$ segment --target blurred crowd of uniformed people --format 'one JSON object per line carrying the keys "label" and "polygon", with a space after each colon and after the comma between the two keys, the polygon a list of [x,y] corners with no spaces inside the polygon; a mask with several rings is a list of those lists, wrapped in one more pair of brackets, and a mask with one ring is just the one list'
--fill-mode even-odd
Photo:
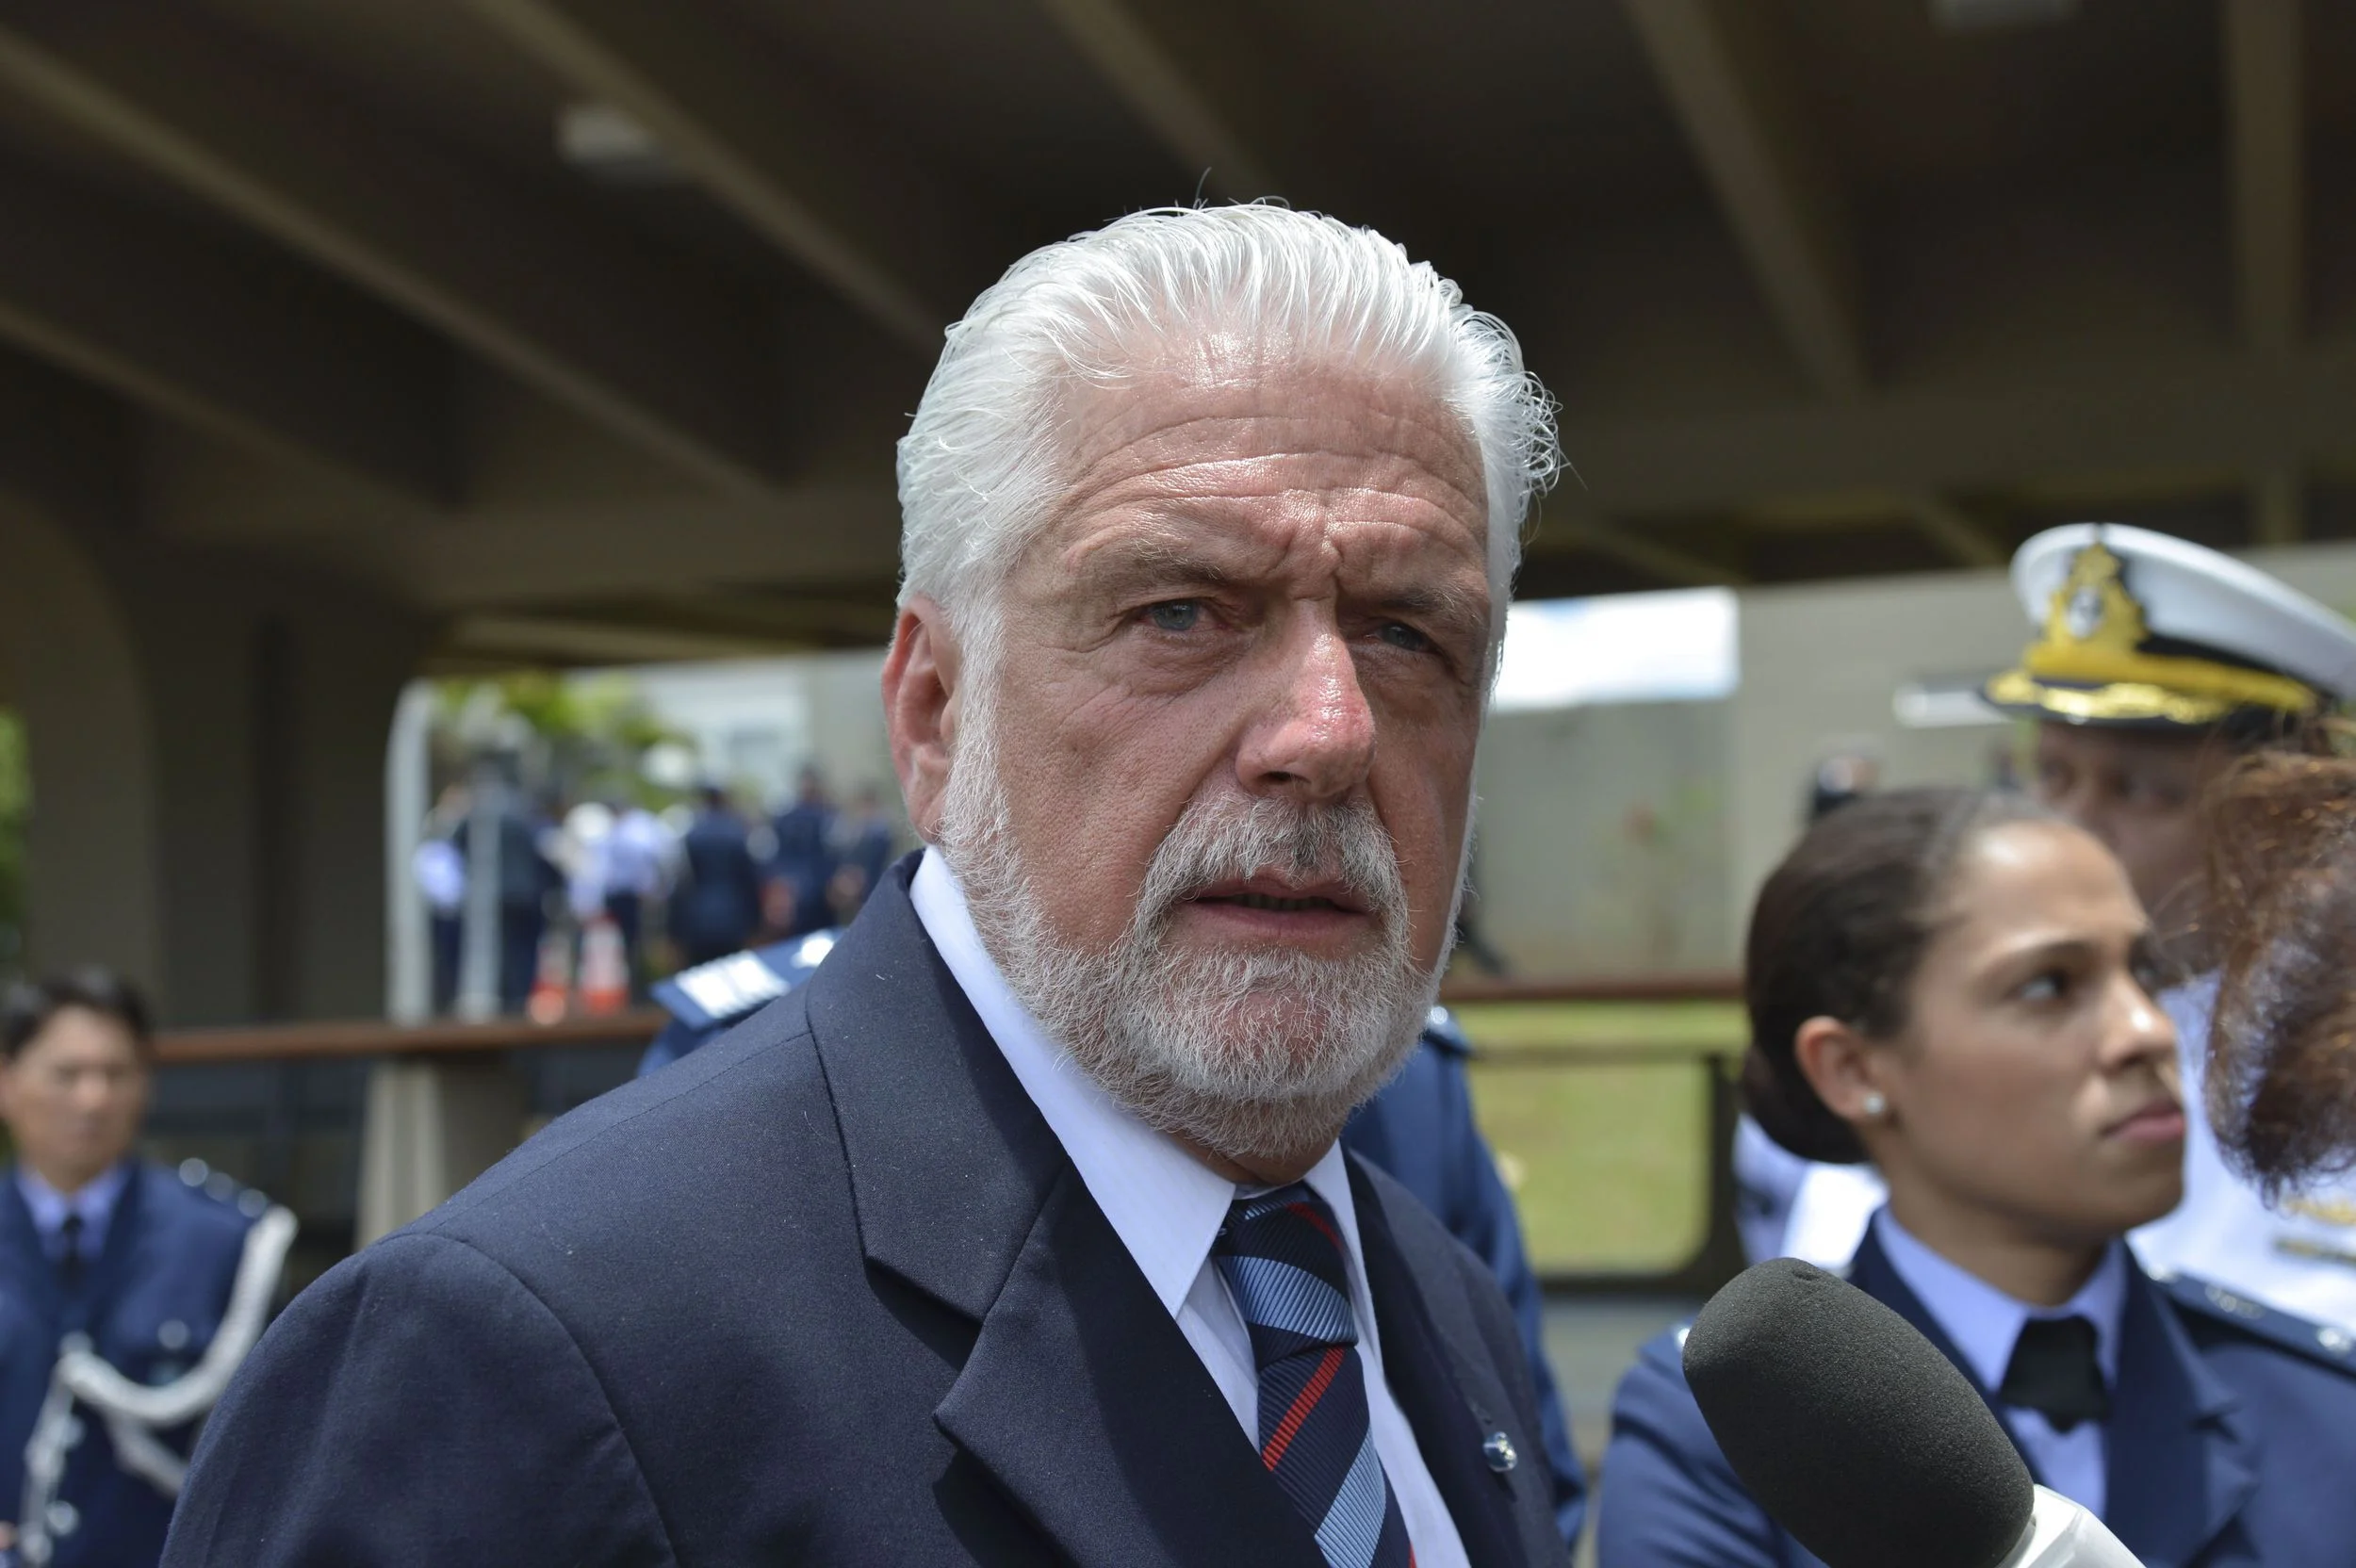
{"label": "blurred crowd of uniformed people", "polygon": [[525,1012],[552,963],[566,991],[595,961],[600,940],[611,942],[627,993],[639,996],[654,974],[848,923],[883,874],[900,841],[878,788],[864,783],[838,805],[820,768],[803,768],[794,797],[765,818],[718,782],[700,785],[690,799],[659,811],[638,801],[590,796],[561,809],[499,778],[446,786],[412,855],[411,874],[431,920],[433,1010],[455,1010],[466,973],[473,837],[480,820],[496,833],[496,854],[484,858],[497,885],[479,915],[495,928],[483,1011]]}
{"label": "blurred crowd of uniformed people", "polygon": [[[1840,760],[1812,783],[1808,829],[1760,891],[1744,957],[1751,1037],[1736,1151],[1742,1237],[1753,1257],[1792,1252],[1837,1268],[1911,1321],[1980,1388],[2039,1480],[2093,1509],[2147,1564],[2324,1566],[2356,1557],[2356,1183],[2268,1202],[2222,1158],[2202,1110],[2201,1075],[2217,951],[2202,923],[2203,792],[2252,752],[2331,743],[2318,723],[2356,690],[2356,626],[2250,567],[2184,541],[2123,526],[2075,525],[2030,540],[2012,571],[2033,639],[2021,663],[1988,683],[1988,701],[2034,721],[2034,760],[2024,790],[1886,789],[1872,759]],[[134,1153],[153,1068],[147,1010],[130,985],[94,969],[14,989],[0,1011],[0,1103],[16,1160],[0,1212],[0,1516],[15,1514],[61,1344],[90,1349],[137,1383],[167,1385],[197,1365],[225,1316],[262,1202],[194,1164],[165,1170]],[[892,825],[873,788],[839,809],[814,771],[771,822],[749,818],[713,787],[682,825],[633,806],[583,802],[560,820],[535,818],[515,794],[487,816],[456,791],[440,805],[415,870],[437,920],[437,996],[454,995],[477,823],[496,825],[500,1000],[522,1005],[552,919],[611,923],[640,977],[654,910],[685,969],[651,988],[672,1021],[640,1068],[657,1072],[809,978],[893,855]],[[1541,1299],[1511,1199],[1473,1119],[1464,1033],[1438,1008],[1407,1069],[1352,1119],[1344,1143],[1400,1180],[1495,1271],[1514,1309],[1541,1402],[1562,1530],[1577,1539],[1592,1501],[1541,1347]],[[1742,1491],[1685,1390],[1676,1330],[1644,1347],[1619,1387],[1595,1500],[1604,1568],[1812,1563]],[[43,1484],[44,1516],[8,1532],[39,1561],[130,1565],[156,1560],[172,1501],[91,1412],[50,1427],[63,1467]],[[188,1427],[153,1435],[184,1456]]]}

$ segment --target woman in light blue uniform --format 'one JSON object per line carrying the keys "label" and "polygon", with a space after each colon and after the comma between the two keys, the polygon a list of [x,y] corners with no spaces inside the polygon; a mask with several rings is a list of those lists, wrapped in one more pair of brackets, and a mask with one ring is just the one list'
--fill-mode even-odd
{"label": "woman in light blue uniform", "polygon": [[[2356,1388],[2348,1339],[2190,1278],[2147,1276],[2120,1238],[2178,1201],[2184,1130],[2173,1029],[2148,991],[2151,924],[2117,861],[2093,838],[2027,801],[1959,791],[1905,791],[1873,797],[1830,815],[1806,837],[1762,889],[1751,924],[1744,984],[1753,1035],[1745,1085],[1761,1125],[1789,1150],[1815,1160],[1876,1162],[1890,1186],[1851,1266],[1850,1280],[1908,1319],[1979,1388],[2039,1481],[2092,1509],[2149,1568],[2341,1568],[2356,1555]],[[1719,1451],[1684,1384],[1675,1332],[1649,1344],[1619,1389],[1599,1492],[1601,1568],[1792,1568],[1815,1562],[1747,1494]]]}

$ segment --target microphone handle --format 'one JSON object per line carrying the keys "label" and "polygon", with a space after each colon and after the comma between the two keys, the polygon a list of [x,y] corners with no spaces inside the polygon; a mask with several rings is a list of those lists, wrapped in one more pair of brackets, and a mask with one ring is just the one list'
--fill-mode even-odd
{"label": "microphone handle", "polygon": [[2073,1501],[2040,1485],[2036,1488],[2032,1519],[2021,1544],[1995,1568],[2144,1568],[2092,1512]]}

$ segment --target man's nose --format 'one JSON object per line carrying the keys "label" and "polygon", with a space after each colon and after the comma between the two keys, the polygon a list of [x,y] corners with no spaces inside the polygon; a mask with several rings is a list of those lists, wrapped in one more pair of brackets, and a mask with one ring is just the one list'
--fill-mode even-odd
{"label": "man's nose", "polygon": [[1331,624],[1304,629],[1287,641],[1268,664],[1262,713],[1246,731],[1238,757],[1238,778],[1249,792],[1288,793],[1304,800],[1327,801],[1343,798],[1364,784],[1370,769],[1375,744],[1375,720],[1346,638]]}

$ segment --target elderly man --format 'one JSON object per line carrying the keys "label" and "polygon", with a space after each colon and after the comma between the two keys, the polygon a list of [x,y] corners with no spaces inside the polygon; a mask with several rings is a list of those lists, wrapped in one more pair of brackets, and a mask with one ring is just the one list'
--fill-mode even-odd
{"label": "elderly man", "polygon": [[1547,406],[1505,331],[1379,236],[1273,206],[1142,213],[1025,258],[955,329],[900,452],[906,584],[883,691],[897,773],[925,850],[894,869],[816,976],[717,1043],[567,1118],[428,1218],[344,1265],[296,1301],[208,1429],[167,1557],[170,1563],[958,1563],[1449,1565],[1564,1561],[1514,1321],[1487,1271],[1394,1184],[1336,1151],[1342,1124],[1413,1048],[1445,961],[1469,829],[1471,764],[1523,512],[1553,457]]}

